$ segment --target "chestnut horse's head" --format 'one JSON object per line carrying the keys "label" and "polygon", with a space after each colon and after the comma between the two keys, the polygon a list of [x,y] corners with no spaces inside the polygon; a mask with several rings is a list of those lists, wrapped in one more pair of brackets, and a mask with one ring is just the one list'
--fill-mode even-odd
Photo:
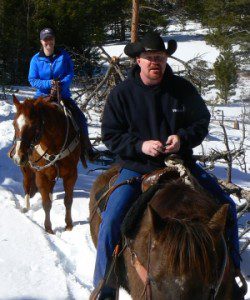
{"label": "chestnut horse's head", "polygon": [[[152,295],[152,299],[163,300],[178,299],[211,300],[221,285],[221,280],[225,270],[225,264],[228,260],[227,251],[223,235],[227,213],[227,204],[218,209],[211,199],[181,183],[172,183],[161,190],[153,197],[143,219],[140,231],[136,236],[132,246],[139,260],[148,270],[148,277]],[[132,281],[136,280],[135,275],[128,274],[133,277]],[[143,291],[147,292],[146,287]]]}
{"label": "chestnut horse's head", "polygon": [[30,153],[35,145],[39,142],[42,132],[42,122],[40,113],[35,104],[36,101],[32,99],[27,99],[21,104],[18,99],[13,95],[13,102],[15,106],[17,111],[14,119],[13,124],[15,132],[14,142],[14,146],[11,151],[10,156],[16,164],[20,166],[24,165],[28,162],[28,158]]}

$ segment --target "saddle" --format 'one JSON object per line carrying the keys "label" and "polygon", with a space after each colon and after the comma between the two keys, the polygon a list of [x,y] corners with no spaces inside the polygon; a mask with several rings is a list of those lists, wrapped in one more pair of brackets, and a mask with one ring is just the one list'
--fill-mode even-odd
{"label": "saddle", "polygon": [[[142,195],[148,191],[152,187],[157,187],[158,190],[164,183],[169,181],[174,180],[181,178],[188,184],[195,186],[199,185],[195,179],[184,165],[183,161],[175,155],[171,155],[166,159],[165,163],[166,167],[159,169],[147,174],[143,175],[141,179],[141,185]],[[117,168],[116,173],[110,179],[107,185],[103,186],[105,187],[97,193],[95,197],[98,206],[97,210],[100,216],[106,207],[109,197],[115,189],[125,184],[131,184],[127,182],[127,181],[118,185],[114,185],[119,175],[120,170],[121,169]]]}

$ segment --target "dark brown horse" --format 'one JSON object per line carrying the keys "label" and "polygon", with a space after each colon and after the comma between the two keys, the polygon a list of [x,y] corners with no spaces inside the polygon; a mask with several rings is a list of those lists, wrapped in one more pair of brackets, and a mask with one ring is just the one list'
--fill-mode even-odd
{"label": "dark brown horse", "polygon": [[53,233],[50,218],[50,212],[52,204],[52,193],[57,177],[62,177],[65,193],[64,202],[66,209],[66,214],[65,218],[66,226],[66,230],[71,230],[73,226],[71,215],[71,209],[73,197],[73,190],[77,177],[77,165],[80,154],[80,147],[78,134],[74,125],[67,114],[66,109],[64,110],[56,104],[47,102],[41,98],[35,100],[31,99],[27,99],[22,103],[13,95],[13,101],[17,111],[13,123],[15,131],[14,147],[11,151],[11,157],[16,164],[20,166],[24,177],[23,185],[25,192],[26,208],[29,209],[30,205],[29,200],[35,193],[37,188],[41,194],[43,207],[45,212],[45,230],[50,233]]}
{"label": "dark brown horse", "polygon": [[[124,287],[131,294],[132,298],[137,300],[142,298],[160,300],[175,300],[179,299],[186,300],[205,300],[216,299],[233,300],[232,289],[234,277],[232,264],[227,253],[227,249],[223,235],[227,213],[227,204],[219,208],[203,191],[196,191],[190,186],[182,182],[180,178],[175,180],[164,183],[150,201],[139,224],[135,237],[129,239],[128,245],[123,252],[122,256],[118,261],[116,272],[119,285]],[[95,205],[95,197],[117,171],[116,169],[111,169],[98,177],[92,188],[90,197],[90,211],[92,212]],[[90,226],[93,241],[96,247],[99,225],[101,220],[97,212],[93,216]]]}

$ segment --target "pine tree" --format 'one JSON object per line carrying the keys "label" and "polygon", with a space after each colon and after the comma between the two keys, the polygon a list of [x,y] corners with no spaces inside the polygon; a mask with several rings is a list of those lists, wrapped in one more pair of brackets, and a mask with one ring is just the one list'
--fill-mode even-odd
{"label": "pine tree", "polygon": [[227,51],[222,52],[219,56],[214,64],[214,70],[216,78],[215,84],[219,91],[218,96],[222,99],[227,103],[230,96],[233,95],[233,92],[237,82],[237,68],[235,58],[233,54],[230,50],[225,50]]}

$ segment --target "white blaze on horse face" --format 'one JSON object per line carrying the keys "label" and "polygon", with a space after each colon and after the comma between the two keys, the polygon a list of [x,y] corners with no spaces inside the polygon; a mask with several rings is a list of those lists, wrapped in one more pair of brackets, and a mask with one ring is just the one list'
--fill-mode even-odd
{"label": "white blaze on horse face", "polygon": [[26,120],[24,115],[22,114],[18,117],[17,122],[17,124],[20,131],[21,131],[25,124],[26,124]]}
{"label": "white blaze on horse face", "polygon": [[179,285],[179,289],[182,291],[184,291],[184,286],[185,280],[182,276],[182,278],[175,279],[175,282],[178,287]]}
{"label": "white blaze on horse face", "polygon": [[[19,153],[20,148],[21,144],[21,141],[17,141],[16,144],[15,151],[15,155],[13,157],[14,162],[18,165],[20,165],[21,159]],[[26,120],[24,115],[22,113],[18,118],[16,122],[17,122],[17,125],[20,132],[21,132],[26,123]]]}
{"label": "white blaze on horse face", "polygon": [[19,154],[18,155],[20,148],[21,143],[22,142],[18,141],[16,143],[15,149],[15,153],[13,157],[14,162],[18,165],[20,165],[21,160]]}

